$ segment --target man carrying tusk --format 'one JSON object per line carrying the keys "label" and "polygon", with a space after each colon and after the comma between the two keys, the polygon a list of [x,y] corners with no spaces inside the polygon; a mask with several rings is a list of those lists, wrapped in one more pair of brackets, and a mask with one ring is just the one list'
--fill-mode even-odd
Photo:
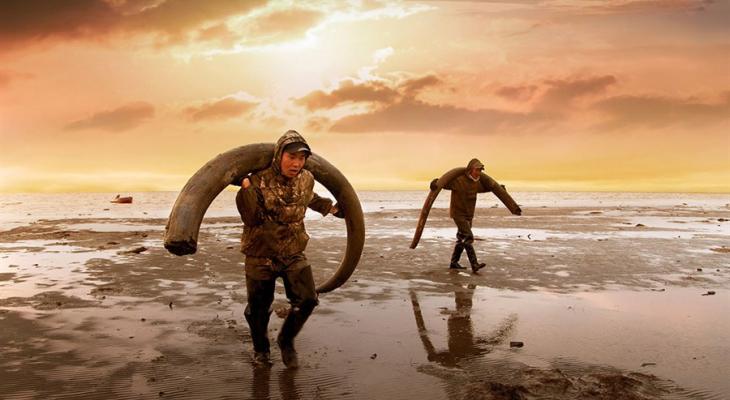
{"label": "man carrying tusk", "polygon": [[291,306],[277,338],[283,361],[288,368],[298,368],[297,354],[294,347],[294,339],[318,303],[311,267],[304,254],[309,237],[303,223],[307,207],[326,215],[330,213],[342,219],[343,213],[330,199],[322,198],[313,192],[314,180],[312,173],[303,168],[311,150],[303,137],[297,131],[289,130],[277,141],[272,162],[270,166],[243,179],[235,201],[244,224],[241,251],[246,255],[245,268],[248,302],[244,314],[249,326],[254,348],[253,363],[258,366],[271,365],[268,326],[275,289],[275,280],[280,276],[283,280],[286,294]]}
{"label": "man carrying tusk", "polygon": [[[476,206],[477,194],[491,191],[495,189],[486,185],[480,178],[485,166],[478,159],[474,158],[468,164],[464,174],[454,179],[443,187],[451,192],[451,197],[449,211],[449,215],[454,221],[457,227],[457,239],[450,263],[450,269],[466,269],[458,263],[462,253],[465,249],[471,266],[472,272],[475,273],[486,265],[478,261],[473,245],[474,237],[471,228]],[[517,206],[513,213],[521,216],[521,209]],[[431,182],[431,190],[435,189],[437,178]]]}

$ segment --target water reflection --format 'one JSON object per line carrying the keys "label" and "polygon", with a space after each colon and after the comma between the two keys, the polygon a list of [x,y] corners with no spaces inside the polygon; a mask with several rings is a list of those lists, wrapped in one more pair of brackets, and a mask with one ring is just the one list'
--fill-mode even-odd
{"label": "water reflection", "polygon": [[[253,370],[253,381],[251,386],[252,392],[251,399],[258,400],[268,400],[272,399],[270,389],[270,381],[272,369],[268,367],[255,367]],[[283,369],[278,374],[278,383],[280,396],[272,398],[280,398],[284,400],[299,400],[301,397],[297,390],[295,381],[297,369]]]}
{"label": "water reflection", "polygon": [[447,323],[448,338],[447,342],[448,346],[445,350],[437,350],[429,337],[421,309],[417,294],[413,289],[409,290],[415,318],[420,337],[429,361],[435,362],[447,367],[454,367],[464,360],[481,356],[490,352],[494,346],[503,342],[507,337],[515,320],[514,316],[507,317],[499,327],[488,335],[481,335],[475,336],[471,316],[473,300],[476,285],[469,283],[466,287],[458,285],[454,291],[455,309],[442,311],[442,314],[448,314]]}

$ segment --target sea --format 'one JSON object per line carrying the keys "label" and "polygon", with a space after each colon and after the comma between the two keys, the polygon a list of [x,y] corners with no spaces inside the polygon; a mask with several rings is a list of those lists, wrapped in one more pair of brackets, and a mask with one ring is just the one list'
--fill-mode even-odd
{"label": "sea", "polygon": [[[26,225],[41,220],[82,219],[122,219],[167,218],[180,192],[168,191],[155,192],[110,193],[38,193],[0,194],[0,231]],[[596,208],[619,207],[656,207],[660,208],[683,207],[701,208],[706,211],[730,209],[730,194],[690,193],[638,193],[616,192],[512,192],[512,196],[523,209],[554,207],[592,207]],[[364,213],[392,210],[411,210],[422,208],[428,191],[359,191],[358,194]],[[237,217],[238,213],[235,204],[235,190],[223,190],[206,211],[205,217]],[[501,206],[497,198],[488,194],[478,196],[477,208]],[[441,193],[433,205],[433,209],[448,208],[449,193]],[[133,197],[133,204],[116,204],[110,202],[117,194]],[[312,219],[320,218],[315,212],[309,212],[307,218]],[[323,187],[319,192],[323,196],[333,197]]]}

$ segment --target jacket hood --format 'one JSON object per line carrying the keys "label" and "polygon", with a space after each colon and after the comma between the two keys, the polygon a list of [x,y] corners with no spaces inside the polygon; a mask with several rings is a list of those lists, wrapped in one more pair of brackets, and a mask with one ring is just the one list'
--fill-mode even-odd
{"label": "jacket hood", "polygon": [[281,174],[280,166],[283,149],[288,145],[292,143],[303,143],[308,145],[304,137],[300,135],[297,131],[293,130],[289,130],[280,137],[277,142],[274,149],[274,154],[271,166],[277,173]]}
{"label": "jacket hood", "polygon": [[470,160],[466,168],[468,173],[472,168],[476,167],[480,168],[484,168],[484,164],[476,158],[474,158]]}

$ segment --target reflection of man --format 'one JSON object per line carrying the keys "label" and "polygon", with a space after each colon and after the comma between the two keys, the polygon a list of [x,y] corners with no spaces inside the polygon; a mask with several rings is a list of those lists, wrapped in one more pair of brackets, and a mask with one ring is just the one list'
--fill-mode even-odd
{"label": "reflection of man", "polygon": [[456,309],[448,312],[449,316],[447,320],[448,340],[448,350],[438,352],[429,339],[415,290],[410,292],[412,304],[422,342],[427,352],[428,361],[434,361],[446,366],[455,366],[459,361],[469,357],[486,353],[488,349],[482,346],[478,346],[474,336],[471,318],[472,299],[476,286],[471,284],[465,289],[460,288],[455,291],[455,303]]}
{"label": "reflection of man", "polygon": [[[478,262],[473,245],[474,237],[472,231],[472,221],[474,216],[477,197],[477,194],[492,191],[491,187],[480,179],[484,166],[478,159],[474,158],[468,164],[464,174],[454,179],[443,187],[451,191],[449,214],[457,226],[457,239],[450,263],[450,269],[466,269],[458,263],[462,253],[465,249],[474,274],[486,264]],[[514,213],[520,215],[522,210],[518,207]],[[435,188],[436,178],[431,183],[431,188]]]}
{"label": "reflection of man", "polygon": [[244,313],[249,326],[254,348],[254,363],[258,365],[269,365],[270,344],[268,337],[268,327],[275,288],[275,280],[279,277],[283,278],[286,294],[291,306],[277,338],[284,364],[292,369],[298,366],[297,354],[294,348],[294,339],[318,303],[311,267],[303,252],[309,239],[303,223],[307,206],[325,215],[329,213],[341,217],[337,206],[333,206],[331,200],[319,197],[313,190],[314,182],[313,174],[303,168],[311,151],[304,138],[298,132],[290,130],[279,139],[275,147],[273,160],[270,167],[243,179],[236,201],[244,226],[242,241],[242,251],[246,256],[245,266],[248,303]]}

